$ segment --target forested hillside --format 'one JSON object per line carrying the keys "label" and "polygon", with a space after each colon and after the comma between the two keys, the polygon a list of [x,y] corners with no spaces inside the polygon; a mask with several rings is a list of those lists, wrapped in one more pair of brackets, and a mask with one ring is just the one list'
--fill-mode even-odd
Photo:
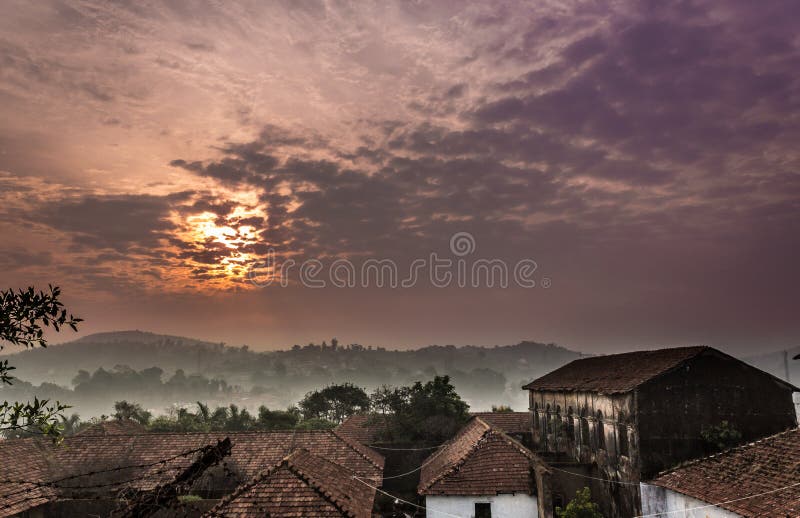
{"label": "forested hillside", "polygon": [[271,408],[282,408],[296,403],[308,391],[333,383],[350,382],[370,390],[382,385],[403,385],[439,374],[449,374],[458,391],[475,410],[488,409],[494,404],[506,404],[520,410],[528,407],[525,395],[520,389],[522,384],[581,355],[557,345],[531,342],[491,347],[435,345],[408,351],[389,350],[353,344],[344,345],[334,338],[318,344],[296,345],[282,351],[254,352],[246,346],[234,347],[181,337],[160,335],[137,331],[126,331],[91,335],[65,344],[21,352],[13,356],[17,381],[14,387],[3,389],[0,399],[17,399],[32,395],[56,398],[70,403],[85,417],[109,412],[116,399],[136,400],[159,412],[169,405],[192,404],[196,399],[214,403],[233,402],[252,409],[263,403]]}

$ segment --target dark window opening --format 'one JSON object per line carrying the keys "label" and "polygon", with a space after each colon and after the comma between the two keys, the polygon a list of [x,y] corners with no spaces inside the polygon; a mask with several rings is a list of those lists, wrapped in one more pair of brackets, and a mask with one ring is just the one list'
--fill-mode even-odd
{"label": "dark window opening", "polygon": [[581,430],[582,436],[581,440],[583,446],[589,446],[590,438],[590,432],[588,420],[585,418],[581,418]]}
{"label": "dark window opening", "polygon": [[560,508],[562,509],[562,511],[565,506],[565,499],[563,495],[559,493],[553,493],[552,497],[552,501],[554,510],[554,512],[556,508]]}
{"label": "dark window opening", "polygon": [[602,449],[606,449],[605,433],[602,412],[598,411],[596,424],[598,443],[598,448]]}
{"label": "dark window opening", "polygon": [[572,407],[569,407],[567,417],[567,435],[570,440],[575,441],[576,438],[575,435],[574,416]]}
{"label": "dark window opening", "polygon": [[480,503],[475,503],[475,518],[491,518],[492,516],[491,507],[491,503],[482,502]]}
{"label": "dark window opening", "polygon": [[620,455],[629,456],[629,448],[628,439],[627,426],[620,423],[618,433],[619,447]]}

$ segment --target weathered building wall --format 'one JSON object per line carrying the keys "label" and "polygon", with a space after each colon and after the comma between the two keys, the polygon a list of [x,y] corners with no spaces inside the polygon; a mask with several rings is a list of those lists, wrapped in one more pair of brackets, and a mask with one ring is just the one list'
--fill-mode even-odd
{"label": "weathered building wall", "polygon": [[[530,391],[530,406],[533,413],[533,441],[535,450],[552,454],[559,454],[591,467],[590,473],[582,473],[578,470],[568,473],[563,470],[553,470],[554,486],[565,488],[568,502],[575,494],[570,490],[577,484],[591,488],[595,499],[609,516],[633,516],[639,507],[638,495],[639,469],[639,443],[635,420],[635,402],[633,393],[606,395],[590,392],[578,392]],[[595,479],[613,481],[603,483]],[[547,461],[556,465],[552,458]]]}
{"label": "weathered building wall", "polygon": [[465,518],[475,517],[475,503],[484,502],[491,503],[491,518],[534,518],[539,516],[538,504],[536,496],[523,494],[504,494],[502,495],[472,496],[427,496],[425,502],[427,518],[441,518],[451,516],[457,516]]}
{"label": "weathered building wall", "polygon": [[642,478],[646,479],[683,461],[704,456],[710,453],[702,438],[702,431],[725,420],[741,433],[744,441],[751,441],[780,432],[797,425],[791,390],[766,374],[757,371],[735,360],[719,356],[703,355],[693,359],[684,366],[647,383],[637,388],[638,425]]}
{"label": "weathered building wall", "polygon": [[643,483],[640,487],[642,508],[642,515],[652,518],[742,518],[740,515],[686,495],[658,486]]}

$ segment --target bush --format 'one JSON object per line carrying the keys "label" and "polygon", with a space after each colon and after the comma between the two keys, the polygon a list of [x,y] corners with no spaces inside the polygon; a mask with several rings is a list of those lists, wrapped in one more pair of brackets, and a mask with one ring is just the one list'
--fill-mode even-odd
{"label": "bush", "polygon": [[574,499],[563,509],[556,507],[556,514],[557,518],[603,518],[598,505],[591,501],[591,493],[589,487],[585,487],[577,491]]}
{"label": "bush", "polygon": [[739,445],[742,440],[742,434],[725,419],[719,425],[710,427],[701,431],[701,435],[707,449],[711,452],[715,452],[727,449]]}

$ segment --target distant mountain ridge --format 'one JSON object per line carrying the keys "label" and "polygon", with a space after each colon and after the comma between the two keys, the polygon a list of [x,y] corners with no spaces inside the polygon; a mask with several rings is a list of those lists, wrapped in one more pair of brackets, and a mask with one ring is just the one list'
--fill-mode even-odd
{"label": "distant mountain ridge", "polygon": [[26,350],[10,356],[10,362],[17,367],[15,374],[18,378],[35,384],[49,381],[67,388],[80,370],[91,373],[100,368],[111,370],[125,366],[138,371],[154,367],[162,369],[166,376],[178,370],[218,378],[247,390],[253,388],[294,400],[308,390],[331,383],[350,382],[370,389],[387,383],[397,385],[431,378],[436,374],[449,374],[464,397],[484,405],[514,402],[517,406],[526,405],[520,386],[526,382],[583,355],[554,344],[528,342],[494,347],[433,345],[413,350],[391,350],[358,345],[320,344],[296,345],[286,350],[257,352],[243,346],[238,347],[183,337],[138,331],[119,331],[93,334],[51,347]]}
{"label": "distant mountain ridge", "polygon": [[162,342],[165,340],[171,340],[180,343],[191,345],[218,345],[217,343],[174,335],[159,334],[146,331],[136,330],[101,332],[92,334],[73,340],[56,344],[60,346],[75,343],[117,343],[135,340],[141,343],[149,344]]}

